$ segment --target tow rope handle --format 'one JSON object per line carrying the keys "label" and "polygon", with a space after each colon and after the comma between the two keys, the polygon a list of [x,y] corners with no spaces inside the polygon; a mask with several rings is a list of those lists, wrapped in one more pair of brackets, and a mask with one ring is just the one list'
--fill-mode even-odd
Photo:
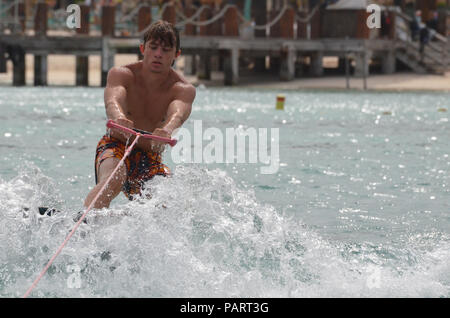
{"label": "tow rope handle", "polygon": [[177,141],[176,139],[172,139],[155,135],[152,134],[152,133],[137,129],[136,130],[125,127],[118,124],[111,120],[108,120],[106,126],[109,128],[115,128],[123,131],[136,136],[139,135],[143,138],[151,139],[169,144],[172,147],[176,145]]}

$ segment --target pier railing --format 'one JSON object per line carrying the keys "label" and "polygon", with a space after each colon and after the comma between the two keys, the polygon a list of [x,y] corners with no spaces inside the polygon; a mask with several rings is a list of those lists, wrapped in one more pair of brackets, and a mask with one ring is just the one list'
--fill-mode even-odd
{"label": "pier railing", "polygon": [[[294,24],[309,24],[314,17],[318,15],[319,5],[314,8],[304,16],[286,3],[281,9],[271,12],[269,21],[262,24],[256,24],[253,20],[259,20],[254,17],[250,20],[246,19],[235,4],[226,4],[219,7],[215,7],[208,5],[203,5],[199,7],[192,5],[181,8],[167,1],[159,9],[156,15],[152,16],[152,7],[146,4],[141,4],[126,13],[116,12],[115,6],[105,6],[97,12],[83,5],[88,13],[88,18],[84,22],[90,24],[91,31],[100,31],[105,23],[110,24],[109,28],[114,30],[112,35],[136,37],[142,35],[153,20],[164,19],[174,24],[187,35],[193,35],[236,36],[243,35],[253,37],[255,32],[263,36],[297,38],[297,34],[294,34]],[[66,20],[70,14],[63,8],[51,11],[44,2],[38,3],[30,8],[26,8],[23,0],[17,0],[6,3],[5,0],[0,0],[0,33],[9,28],[11,34],[18,33],[33,32],[37,19],[41,19],[45,15],[39,16],[37,12],[43,8],[46,12],[46,22],[48,30],[71,31],[66,26]],[[104,16],[105,11],[111,11],[112,15]],[[98,23],[90,23],[91,17]]]}
{"label": "pier railing", "polygon": [[[114,6],[103,6],[100,11],[101,19],[94,33],[90,26],[90,8],[81,4],[81,27],[61,34],[49,34],[48,7],[43,1],[37,4],[27,23],[20,23],[24,10],[19,0],[3,8],[2,13],[14,14],[20,25],[22,32],[5,34],[0,32],[0,72],[6,72],[6,59],[13,61],[13,84],[25,85],[25,54],[34,54],[34,85],[47,85],[47,55],[52,54],[68,54],[76,56],[76,85],[86,86],[88,81],[88,55],[101,55],[101,84],[105,85],[108,70],[114,65],[114,54],[129,53],[139,55],[138,44],[152,20],[162,19],[173,23],[183,31],[182,42],[183,55],[190,71],[185,72],[206,79],[210,79],[213,59],[217,70],[223,71],[225,85],[237,84],[243,60],[251,61],[253,72],[279,71],[280,79],[288,81],[307,72],[311,76],[323,76],[323,56],[338,56],[340,65],[343,59],[355,61],[354,74],[359,77],[368,75],[371,59],[381,59],[383,73],[395,73],[396,60],[401,60],[416,72],[444,73],[448,68],[448,39],[436,33],[432,42],[425,46],[422,54],[420,44],[411,40],[410,17],[397,10],[387,11],[396,26],[389,29],[387,38],[372,37],[368,28],[354,27],[365,25],[368,15],[365,10],[357,10],[341,13],[324,11],[317,7],[308,12],[300,12],[286,4],[262,17],[255,16],[251,21],[245,18],[236,5],[188,7],[180,8],[167,1],[155,15],[149,5],[140,5],[122,16],[118,15]],[[325,23],[354,19],[344,28],[324,28]],[[64,20],[64,14],[59,10],[60,25]],[[29,23],[33,32],[23,32]],[[266,63],[268,57],[270,61],[270,70]],[[130,24],[137,28],[131,29]]]}

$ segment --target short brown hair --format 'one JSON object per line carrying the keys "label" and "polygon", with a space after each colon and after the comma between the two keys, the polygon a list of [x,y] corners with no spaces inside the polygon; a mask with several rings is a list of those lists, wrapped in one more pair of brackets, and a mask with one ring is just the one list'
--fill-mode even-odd
{"label": "short brown hair", "polygon": [[180,49],[180,41],[179,32],[174,25],[166,21],[159,20],[161,21],[154,22],[150,27],[144,34],[144,47],[147,42],[153,40],[158,40],[167,46],[175,47],[177,53]]}

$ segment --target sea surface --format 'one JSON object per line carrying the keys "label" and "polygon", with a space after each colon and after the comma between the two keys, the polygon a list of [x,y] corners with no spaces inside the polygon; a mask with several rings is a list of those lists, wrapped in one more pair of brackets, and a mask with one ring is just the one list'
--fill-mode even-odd
{"label": "sea surface", "polygon": [[[165,149],[164,160],[174,174],[168,178],[157,176],[148,183],[143,197],[129,202],[121,193],[106,210],[92,210],[32,293],[30,297],[450,297],[450,138],[449,121],[450,93],[406,93],[258,90],[199,87],[190,119],[183,126],[201,141],[195,145],[205,153],[223,136],[223,147],[215,150],[216,159],[231,153],[226,130],[267,132],[267,156],[280,154],[275,173],[263,174],[261,168],[269,166],[260,160],[250,160],[251,151],[264,149],[262,139],[256,143],[235,143],[235,156],[245,153],[246,162],[194,160],[179,163],[174,158],[174,149]],[[28,289],[75,224],[73,220],[94,182],[94,159],[97,142],[107,130],[102,88],[28,87],[0,87],[0,297],[20,297]],[[53,206],[62,212],[50,217],[37,214],[38,206]],[[285,110],[274,109],[278,93],[286,97]],[[215,143],[204,137],[205,131],[215,132]],[[185,134],[178,144],[189,145]]]}

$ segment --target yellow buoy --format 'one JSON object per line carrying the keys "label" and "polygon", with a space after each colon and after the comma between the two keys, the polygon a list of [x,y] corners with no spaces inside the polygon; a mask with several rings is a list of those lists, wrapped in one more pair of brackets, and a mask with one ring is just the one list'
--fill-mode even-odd
{"label": "yellow buoy", "polygon": [[285,96],[283,95],[277,95],[276,109],[279,110],[284,110],[285,98]]}

